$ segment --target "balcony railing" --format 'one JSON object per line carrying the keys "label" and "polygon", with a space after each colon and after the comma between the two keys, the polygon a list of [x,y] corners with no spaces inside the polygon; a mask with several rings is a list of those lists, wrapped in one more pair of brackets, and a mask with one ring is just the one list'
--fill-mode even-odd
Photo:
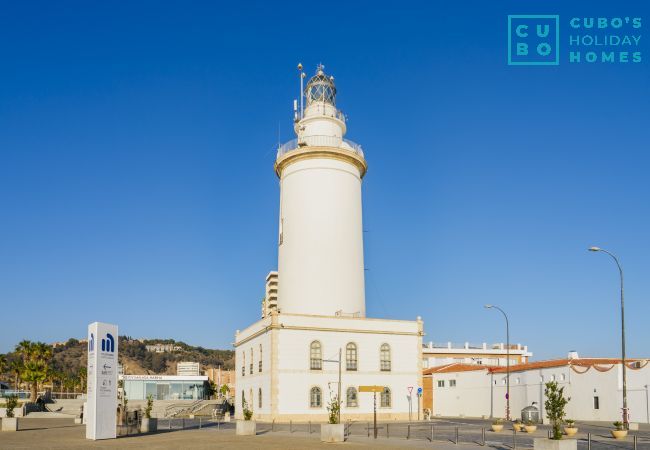
{"label": "balcony railing", "polygon": [[319,146],[340,148],[355,153],[363,158],[364,154],[361,145],[347,139],[335,136],[314,135],[310,136],[305,136],[291,140],[279,146],[277,153],[277,159],[290,152],[306,146]]}

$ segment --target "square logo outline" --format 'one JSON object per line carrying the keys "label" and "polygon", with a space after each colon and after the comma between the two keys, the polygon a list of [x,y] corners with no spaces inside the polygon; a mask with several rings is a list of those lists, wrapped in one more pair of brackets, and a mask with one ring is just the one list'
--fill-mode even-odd
{"label": "square logo outline", "polygon": [[[559,65],[560,61],[560,30],[559,15],[508,15],[508,65]],[[556,37],[555,60],[548,62],[544,61],[518,62],[512,62],[512,19],[541,19],[554,19],[556,27]]]}

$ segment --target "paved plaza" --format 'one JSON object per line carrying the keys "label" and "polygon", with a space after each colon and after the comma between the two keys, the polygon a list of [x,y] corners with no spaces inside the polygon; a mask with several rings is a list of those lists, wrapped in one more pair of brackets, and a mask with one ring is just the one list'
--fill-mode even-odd
{"label": "paved plaza", "polygon": [[[489,422],[478,420],[437,420],[432,422],[379,424],[379,438],[368,437],[367,423],[358,422],[349,425],[349,438],[344,444],[328,444],[319,442],[319,424],[278,424],[258,423],[258,436],[235,436],[233,423],[220,424],[177,419],[171,422],[161,420],[158,433],[125,435],[113,440],[91,441],[85,439],[85,426],[74,424],[72,419],[28,418],[21,421],[19,432],[0,433],[0,449],[146,448],[157,449],[206,448],[249,449],[279,449],[283,450],[339,447],[354,449],[360,448],[397,449],[403,448],[449,450],[471,450],[488,449],[511,450],[514,446],[511,432],[494,433],[485,431],[485,446],[482,445],[483,428],[489,428]],[[603,424],[582,424],[577,447],[584,450],[588,448],[586,433],[592,433],[592,450],[634,450],[634,442],[631,437],[626,441],[616,441],[608,437],[608,427]],[[650,427],[644,426],[637,433],[637,450],[650,450]],[[532,436],[523,433],[516,436],[516,448],[532,449]],[[548,426],[543,426],[536,432],[535,437],[545,436],[548,431]],[[433,424],[433,440],[430,438]]]}

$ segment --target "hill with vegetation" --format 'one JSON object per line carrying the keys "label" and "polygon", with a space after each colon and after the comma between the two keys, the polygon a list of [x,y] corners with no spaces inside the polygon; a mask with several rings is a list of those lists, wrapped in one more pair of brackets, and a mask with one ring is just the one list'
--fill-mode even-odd
{"label": "hill with vegetation", "polygon": [[[16,350],[0,356],[0,380],[14,384],[18,381],[28,383],[36,377],[39,383],[52,382],[56,388],[66,386],[85,388],[85,375],[87,360],[87,343],[72,338],[63,344],[55,346],[41,343],[31,343],[24,341],[16,346]],[[199,362],[202,370],[207,367],[221,367],[227,370],[234,368],[234,351],[230,350],[207,349],[168,339],[133,339],[127,336],[119,336],[119,361],[122,365],[126,374],[176,374],[176,363],[182,361]],[[148,351],[147,345],[172,344],[173,351],[158,352]],[[34,361],[38,361],[38,375],[34,375]],[[31,344],[33,348],[40,349],[37,353],[24,343]]]}

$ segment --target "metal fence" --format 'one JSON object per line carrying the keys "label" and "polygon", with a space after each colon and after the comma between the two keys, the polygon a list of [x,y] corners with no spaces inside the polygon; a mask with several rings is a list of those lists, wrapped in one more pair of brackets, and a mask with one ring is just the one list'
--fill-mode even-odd
{"label": "metal fence", "polygon": [[[535,433],[518,432],[508,428],[497,434],[483,424],[459,423],[448,421],[421,422],[381,422],[377,424],[377,440],[414,440],[430,442],[434,448],[436,443],[449,443],[459,445],[459,450],[464,445],[470,445],[517,450],[516,449],[532,449],[534,438],[543,438],[550,437],[550,428],[541,426]],[[650,431],[632,431],[626,440],[615,440],[609,434],[606,428],[599,432],[578,434],[577,444],[578,450],[650,450]],[[195,418],[170,418],[158,419],[158,432],[175,431],[191,429],[211,429],[217,431],[234,431],[236,421],[228,422],[211,418],[199,417]],[[282,433],[312,436],[320,435],[321,422],[257,422],[257,434]],[[346,438],[375,440],[373,421],[348,421],[344,423]],[[128,419],[126,424],[118,426],[117,435],[122,436],[139,434],[141,417]]]}

